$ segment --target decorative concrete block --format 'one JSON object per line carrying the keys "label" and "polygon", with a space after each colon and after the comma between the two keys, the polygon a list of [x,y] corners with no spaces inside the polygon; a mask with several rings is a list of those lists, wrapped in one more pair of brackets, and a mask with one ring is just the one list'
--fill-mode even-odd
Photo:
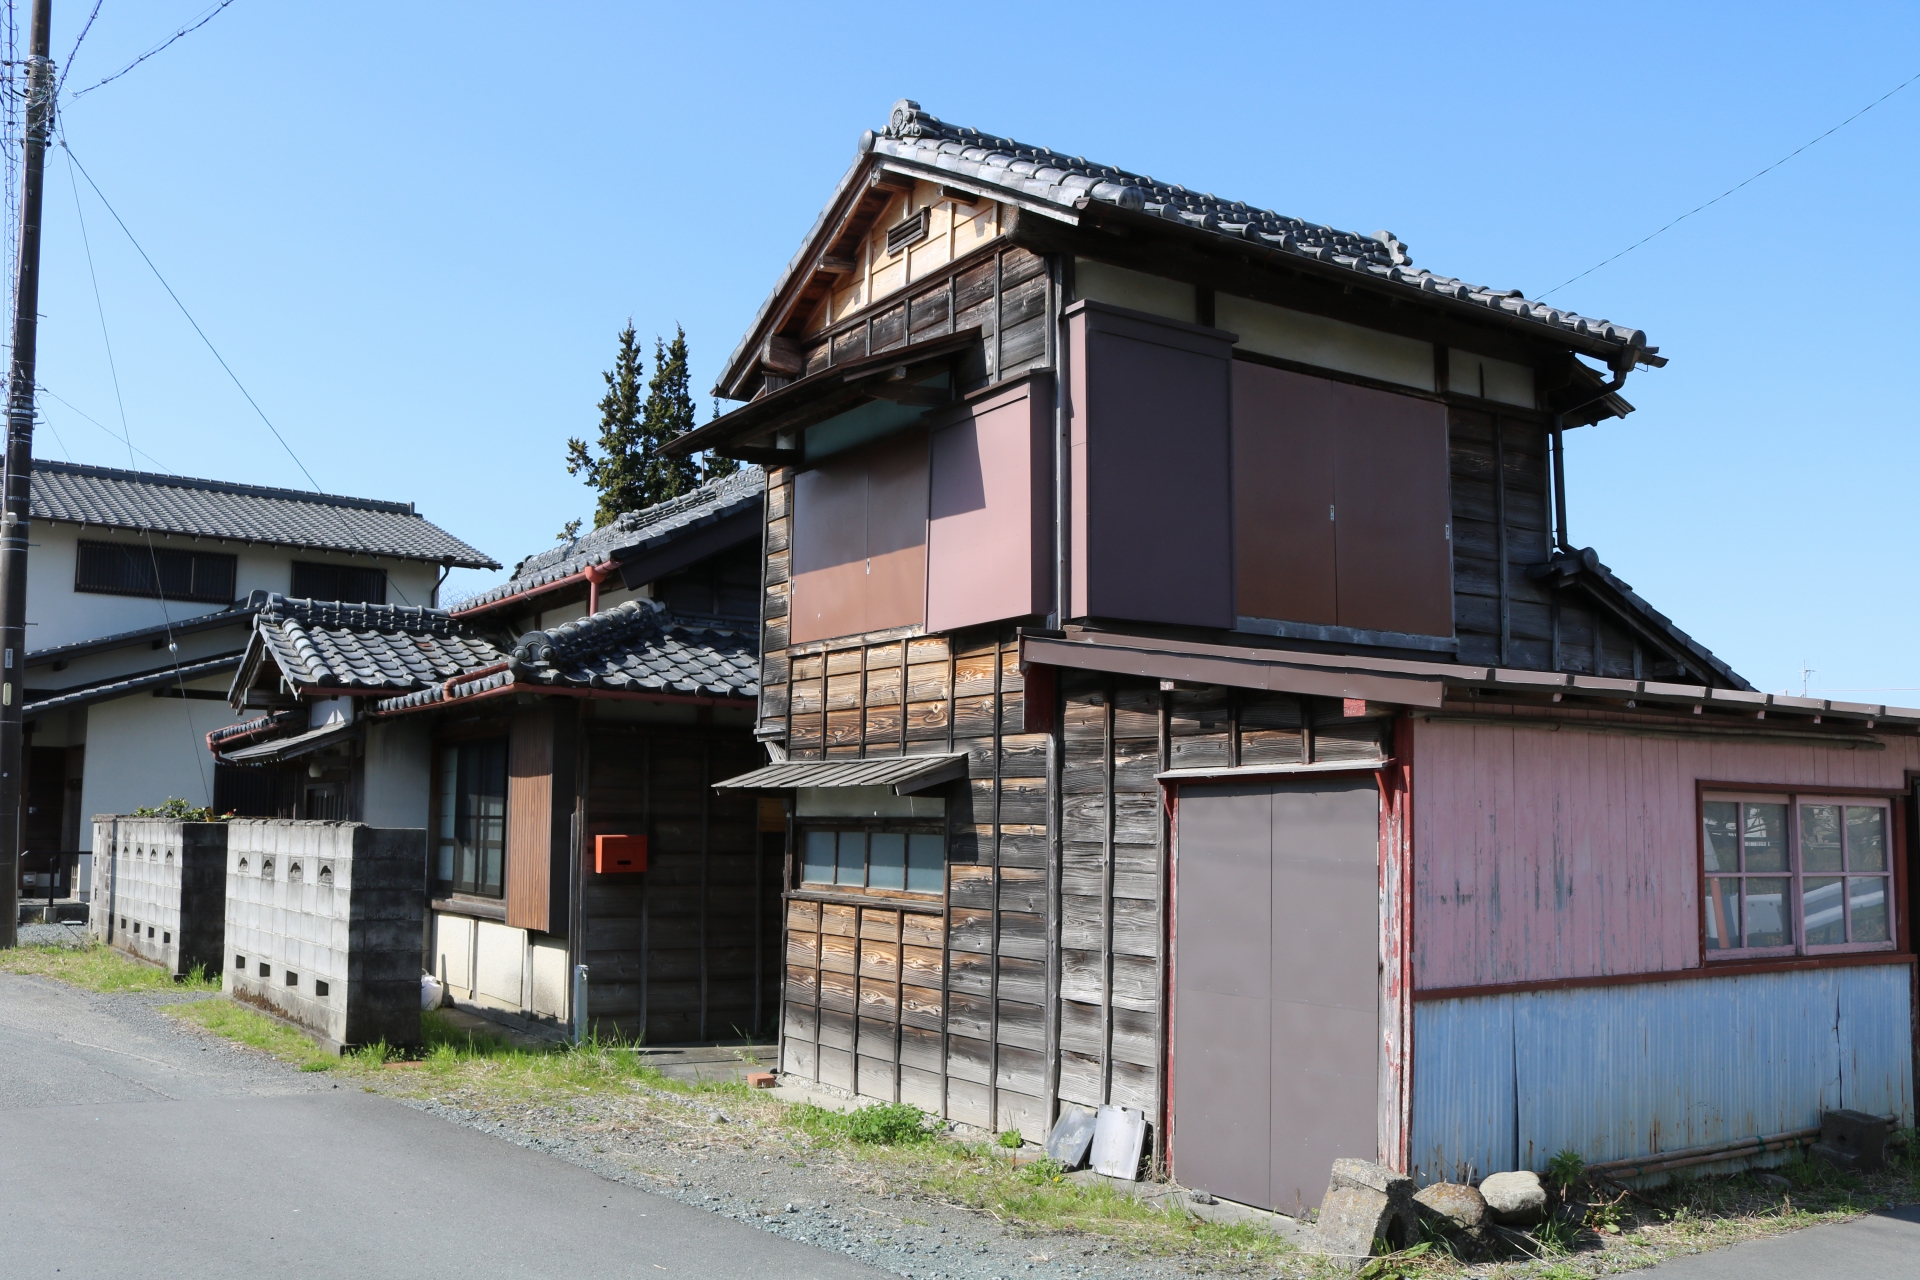
{"label": "decorative concrete block", "polygon": [[419,1043],[419,983],[426,890],[426,841],[423,829],[384,829],[348,822],[235,819],[230,824],[225,881],[228,930],[223,987],[234,998],[256,1004],[311,1030],[327,1046],[336,1050],[382,1040],[394,1046]]}
{"label": "decorative concrete block", "polygon": [[1883,1117],[1852,1110],[1837,1110],[1822,1113],[1819,1139],[1810,1153],[1844,1171],[1869,1172],[1880,1169],[1884,1162],[1884,1145],[1889,1123]]}
{"label": "decorative concrete block", "polygon": [[89,932],[99,941],[159,965],[175,976],[186,975],[199,965],[210,975],[223,967],[224,905],[227,823],[95,815],[93,877]]}

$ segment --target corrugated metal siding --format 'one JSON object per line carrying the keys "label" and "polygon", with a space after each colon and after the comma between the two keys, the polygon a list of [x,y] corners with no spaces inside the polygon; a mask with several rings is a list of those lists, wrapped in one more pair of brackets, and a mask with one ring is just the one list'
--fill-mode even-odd
{"label": "corrugated metal siding", "polygon": [[1908,967],[1889,965],[1444,1000],[1416,1005],[1412,1155],[1416,1179],[1427,1182],[1516,1168],[1540,1168],[1558,1150],[1573,1149],[1591,1162],[1634,1157],[1815,1125],[1822,1110],[1843,1107],[1913,1120]]}

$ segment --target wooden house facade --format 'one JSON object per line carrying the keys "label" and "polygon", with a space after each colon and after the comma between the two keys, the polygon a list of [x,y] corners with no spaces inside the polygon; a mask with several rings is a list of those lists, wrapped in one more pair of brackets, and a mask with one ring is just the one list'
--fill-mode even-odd
{"label": "wooden house facade", "polygon": [[[1355,236],[939,121],[905,101],[860,153],[726,368],[717,393],[746,403],[677,441],[765,465],[758,736],[771,761],[720,787],[780,801],[786,816],[781,1063],[787,1073],[982,1127],[1043,1134],[1065,1106],[1125,1105],[1147,1113],[1159,1167],[1218,1196],[1291,1211],[1317,1200],[1334,1156],[1371,1157],[1429,1180],[1540,1164],[1565,1146],[1601,1161],[1801,1129],[1837,1105],[1911,1119],[1913,1067],[1907,813],[1920,760],[1920,712],[1760,694],[1567,536],[1562,433],[1632,409],[1620,394],[1632,370],[1666,363],[1641,332],[1416,269],[1394,235]],[[1741,1045],[1762,1034],[1778,1058],[1765,1083],[1736,1077]],[[1638,1018],[1644,1052],[1613,1052],[1606,1037]],[[1557,1035],[1552,1056],[1514,1050]]]}
{"label": "wooden house facade", "polygon": [[755,797],[711,787],[764,758],[752,735],[758,682],[757,619],[763,477],[750,467],[522,561],[505,584],[444,610],[373,609],[271,599],[236,682],[236,700],[262,706],[297,703],[212,744],[224,761],[295,777],[353,760],[360,787],[396,824],[428,828],[426,969],[442,979],[456,1003],[510,1023],[565,1030],[575,1023],[573,968],[587,966],[586,1018],[599,1035],[662,1045],[753,1040],[772,1033],[776,1013],[784,818],[764,824]]}

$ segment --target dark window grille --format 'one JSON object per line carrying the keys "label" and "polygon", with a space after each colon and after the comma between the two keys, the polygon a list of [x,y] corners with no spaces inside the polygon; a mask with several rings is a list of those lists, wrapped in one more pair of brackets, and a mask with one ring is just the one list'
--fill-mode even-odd
{"label": "dark window grille", "polygon": [[295,561],[292,566],[291,596],[295,598],[350,603],[386,604],[387,574],[381,569]]}
{"label": "dark window grille", "polygon": [[898,254],[909,246],[926,238],[929,232],[931,207],[924,207],[887,230],[886,245],[889,255]]}
{"label": "dark window grille", "polygon": [[503,738],[445,746],[441,751],[436,839],[435,880],[455,892],[493,897],[504,896],[507,789],[507,743]]}
{"label": "dark window grille", "polygon": [[238,556],[230,554],[123,543],[80,541],[74,589],[78,592],[161,598],[184,601],[230,603],[234,598]]}

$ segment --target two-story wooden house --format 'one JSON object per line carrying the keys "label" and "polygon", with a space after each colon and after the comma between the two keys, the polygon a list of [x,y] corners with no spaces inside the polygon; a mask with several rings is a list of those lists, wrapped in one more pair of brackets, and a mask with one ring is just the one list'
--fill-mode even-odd
{"label": "two-story wooden house", "polygon": [[1836,1106],[1912,1118],[1907,804],[1920,763],[1920,712],[1760,694],[1569,538],[1562,433],[1632,411],[1621,392],[1634,369],[1666,363],[1642,332],[1417,268],[1393,234],[1355,235],[939,121],[905,100],[858,154],[724,370],[717,394],[747,403],[679,440],[768,466],[759,734],[773,762],[722,785],[785,798],[789,829],[782,1067],[787,1072],[978,1125],[1042,1134],[1065,1106],[1126,1105],[1148,1114],[1157,1158],[1187,1185],[1289,1212],[1318,1199],[1334,1156],[1374,1157],[1426,1180],[1541,1164],[1563,1147],[1600,1161],[1798,1130]]}

